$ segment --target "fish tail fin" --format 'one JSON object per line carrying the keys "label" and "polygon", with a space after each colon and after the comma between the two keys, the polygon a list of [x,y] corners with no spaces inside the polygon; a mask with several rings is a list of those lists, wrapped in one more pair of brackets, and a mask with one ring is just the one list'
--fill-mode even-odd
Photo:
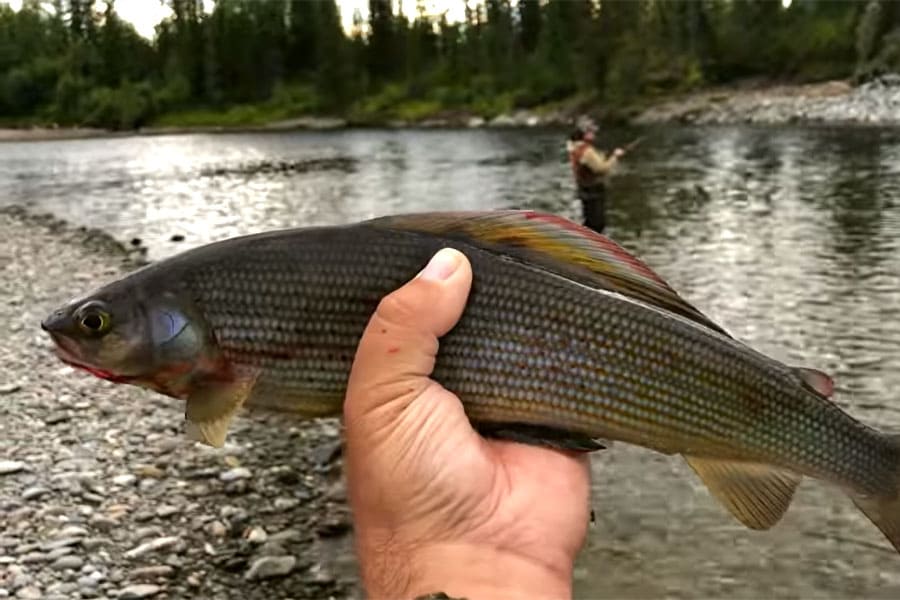
{"label": "fish tail fin", "polygon": [[900,435],[887,436],[895,451],[896,461],[894,465],[892,487],[882,494],[873,495],[852,493],[851,497],[854,503],[884,535],[900,554]]}

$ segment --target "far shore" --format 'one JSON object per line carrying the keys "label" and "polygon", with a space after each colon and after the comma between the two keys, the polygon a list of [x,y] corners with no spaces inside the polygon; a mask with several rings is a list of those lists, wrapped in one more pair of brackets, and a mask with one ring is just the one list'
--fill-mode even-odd
{"label": "far shore", "polygon": [[411,128],[450,128],[561,127],[570,125],[578,114],[586,112],[606,122],[626,125],[675,124],[811,124],[886,126],[900,126],[900,75],[892,75],[860,86],[841,80],[809,84],[744,84],[711,88],[644,102],[639,106],[609,108],[585,106],[572,102],[555,109],[540,108],[520,110],[487,118],[465,111],[447,111],[410,121],[373,119],[362,122],[334,117],[306,116],[259,125],[150,127],[120,131],[75,127],[45,127],[0,128],[0,141],[44,141],[106,137],[200,133],[227,133],[342,129],[350,127]]}

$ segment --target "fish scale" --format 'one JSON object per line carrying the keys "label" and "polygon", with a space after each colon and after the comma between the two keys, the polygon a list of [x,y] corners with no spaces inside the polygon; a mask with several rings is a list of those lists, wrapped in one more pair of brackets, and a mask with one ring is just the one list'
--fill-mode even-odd
{"label": "fish scale", "polygon": [[[768,528],[784,513],[802,474],[841,485],[900,551],[900,444],[856,420],[828,399],[834,386],[826,375],[785,365],[744,345],[685,302],[653,272],[610,240],[556,217],[527,212],[402,215],[349,226],[300,229],[238,238],[189,251],[115,283],[96,297],[143,303],[143,315],[161,305],[163,339],[182,357],[194,350],[197,376],[175,388],[151,374],[126,379],[186,399],[188,422],[201,424],[200,439],[221,441],[234,407],[266,408],[313,416],[340,414],[348,376],[361,334],[382,297],[409,281],[442,246],[461,250],[472,264],[473,284],[462,318],[441,341],[432,377],[459,396],[472,423],[487,435],[565,448],[595,448],[595,439],[619,440],[670,454],[682,454],[715,495],[740,521],[753,528]],[[117,374],[111,365],[97,365],[95,372]],[[58,313],[76,315],[80,300]],[[153,356],[166,358],[157,345]],[[188,323],[176,332],[172,323]]]}

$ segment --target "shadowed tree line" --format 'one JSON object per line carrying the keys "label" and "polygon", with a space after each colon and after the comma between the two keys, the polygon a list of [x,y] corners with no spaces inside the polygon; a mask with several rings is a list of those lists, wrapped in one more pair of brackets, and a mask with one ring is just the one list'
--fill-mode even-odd
{"label": "shadowed tree line", "polygon": [[900,68],[900,1],[795,0],[786,9],[779,0],[469,0],[463,23],[451,23],[442,15],[426,15],[421,1],[415,15],[402,14],[390,0],[370,0],[368,23],[355,14],[353,31],[345,34],[335,0],[215,0],[212,13],[204,13],[202,0],[165,0],[173,14],[158,26],[153,40],[146,40],[116,14],[114,0],[26,0],[18,12],[0,3],[0,124],[53,123],[126,129],[151,124],[251,124],[309,114],[329,114],[371,121],[392,118],[418,118],[446,111],[466,111],[489,116],[514,109],[544,105],[572,98],[614,106],[697,87],[749,78],[802,81],[850,77],[861,80]]}

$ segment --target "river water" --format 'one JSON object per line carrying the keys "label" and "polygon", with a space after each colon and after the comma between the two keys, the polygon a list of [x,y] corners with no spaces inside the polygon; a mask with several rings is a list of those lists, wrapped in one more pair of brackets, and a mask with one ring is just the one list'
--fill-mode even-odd
{"label": "river water", "polygon": [[[836,378],[836,401],[868,424],[900,433],[900,130],[831,128],[668,128],[643,131],[611,130],[602,138],[605,145],[624,144],[641,133],[648,136],[610,180],[609,234],[644,259],[688,299],[740,339],[782,361],[822,369]],[[126,243],[138,237],[154,259],[230,235],[297,225],[341,223],[394,212],[512,207],[536,208],[578,218],[563,147],[565,132],[552,130],[352,131],[255,134],[186,135],[0,144],[0,204],[18,204],[109,232]],[[597,517],[575,574],[578,598],[771,598],[900,598],[900,557],[840,492],[818,482],[804,481],[787,516],[770,532],[748,532],[719,507],[681,460],[619,445],[594,457],[594,501]]]}

